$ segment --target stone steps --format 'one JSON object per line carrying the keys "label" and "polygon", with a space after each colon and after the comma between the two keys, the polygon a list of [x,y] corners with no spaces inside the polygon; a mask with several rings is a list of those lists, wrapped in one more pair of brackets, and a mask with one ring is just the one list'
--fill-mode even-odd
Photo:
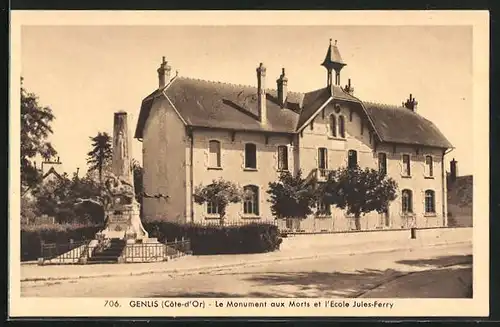
{"label": "stone steps", "polygon": [[118,262],[118,259],[121,255],[126,244],[125,240],[112,239],[108,248],[105,249],[101,252],[94,253],[93,256],[88,259],[88,263],[114,263]]}

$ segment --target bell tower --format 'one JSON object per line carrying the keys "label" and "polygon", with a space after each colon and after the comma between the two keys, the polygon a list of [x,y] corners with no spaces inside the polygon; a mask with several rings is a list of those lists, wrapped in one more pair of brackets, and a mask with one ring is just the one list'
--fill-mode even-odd
{"label": "bell tower", "polygon": [[[331,87],[333,85],[340,85],[340,72],[342,68],[347,65],[343,61],[337,46],[337,39],[333,45],[332,43],[332,39],[330,39],[330,43],[328,47],[326,56],[322,64],[326,68],[327,72],[327,86]],[[335,81],[333,81],[333,70],[335,73]]]}

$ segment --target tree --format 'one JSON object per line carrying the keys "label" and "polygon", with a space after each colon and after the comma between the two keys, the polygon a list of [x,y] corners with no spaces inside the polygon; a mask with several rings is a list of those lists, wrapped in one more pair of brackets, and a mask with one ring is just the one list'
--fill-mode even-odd
{"label": "tree", "polygon": [[99,177],[99,182],[102,183],[103,172],[107,164],[108,166],[112,157],[112,150],[111,137],[105,132],[103,133],[99,132],[96,136],[90,138],[92,142],[92,150],[87,153],[87,164],[89,164],[89,171],[98,171]]}
{"label": "tree", "polygon": [[59,223],[77,222],[80,223],[102,223],[104,219],[104,210],[99,201],[94,202],[90,201],[80,201],[80,199],[98,199],[100,195],[100,185],[91,179],[87,178],[78,178],[76,175],[71,179],[64,175],[61,179],[57,179],[46,181],[33,192],[36,198],[36,215],[46,215],[54,218]]}
{"label": "tree", "polygon": [[38,102],[38,97],[33,93],[28,92],[23,86],[23,78],[21,78],[21,87],[20,91],[21,95],[21,149],[20,154],[21,158],[21,186],[23,191],[30,187],[34,186],[40,182],[41,178],[40,174],[32,162],[36,156],[40,156],[44,159],[47,160],[55,156],[57,152],[47,138],[53,133],[51,124],[55,118],[50,107],[41,106]]}
{"label": "tree", "polygon": [[213,205],[219,215],[221,225],[223,226],[228,204],[241,202],[246,197],[240,188],[240,187],[230,181],[226,181],[222,179],[212,181],[212,184],[205,186],[200,185],[195,188],[194,197],[194,201],[198,204],[208,203]]}
{"label": "tree", "polygon": [[315,204],[317,195],[316,194],[316,189],[313,183],[307,183],[306,179],[302,178],[302,173],[300,170],[294,177],[290,172],[286,171],[281,173],[277,182],[270,182],[267,192],[270,196],[269,202],[271,203],[271,210],[274,216],[278,218],[286,218],[305,219],[308,215],[312,213],[312,208]]}
{"label": "tree", "polygon": [[375,210],[379,213],[384,213],[388,208],[389,202],[396,199],[397,184],[393,179],[378,171],[370,168],[362,169],[359,166],[354,168],[341,168],[330,173],[322,191],[326,202],[335,205],[339,208],[346,209],[348,214],[354,215],[355,219],[355,225],[357,230],[361,230],[360,220],[360,216]]}

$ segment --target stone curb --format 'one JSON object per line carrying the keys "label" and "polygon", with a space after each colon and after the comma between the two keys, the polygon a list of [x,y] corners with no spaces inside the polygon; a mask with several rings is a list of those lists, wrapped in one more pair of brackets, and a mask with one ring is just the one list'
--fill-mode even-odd
{"label": "stone curb", "polygon": [[[243,262],[214,265],[209,265],[200,267],[182,268],[162,268],[154,270],[131,272],[118,272],[113,273],[64,277],[50,277],[26,278],[19,280],[22,282],[37,282],[52,281],[71,280],[93,278],[120,277],[129,276],[138,276],[156,273],[169,274],[175,274],[179,276],[193,275],[199,273],[205,273],[228,270],[239,267],[250,267],[257,266],[262,264],[276,262],[286,260],[299,260],[321,258],[336,256],[346,256],[360,254],[392,252],[412,249],[412,247],[402,247],[398,248],[377,250],[372,250],[352,252],[334,252],[312,255],[291,257],[287,257],[267,259],[257,260],[253,262]],[[470,243],[470,241],[458,241],[456,242],[444,242],[425,245],[423,247],[429,247],[449,245],[454,245]]]}

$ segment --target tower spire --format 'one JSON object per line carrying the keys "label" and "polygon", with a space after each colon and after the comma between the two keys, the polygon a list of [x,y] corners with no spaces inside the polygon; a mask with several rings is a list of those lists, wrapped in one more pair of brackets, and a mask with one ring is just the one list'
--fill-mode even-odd
{"label": "tower spire", "polygon": [[[339,50],[337,46],[337,39],[332,45],[332,40],[330,37],[330,42],[327,51],[326,56],[322,64],[326,68],[327,72],[327,86],[332,86],[333,84],[340,85],[340,72],[343,67],[346,66],[340,54]],[[333,82],[333,72],[331,71],[335,71],[335,82]]]}

